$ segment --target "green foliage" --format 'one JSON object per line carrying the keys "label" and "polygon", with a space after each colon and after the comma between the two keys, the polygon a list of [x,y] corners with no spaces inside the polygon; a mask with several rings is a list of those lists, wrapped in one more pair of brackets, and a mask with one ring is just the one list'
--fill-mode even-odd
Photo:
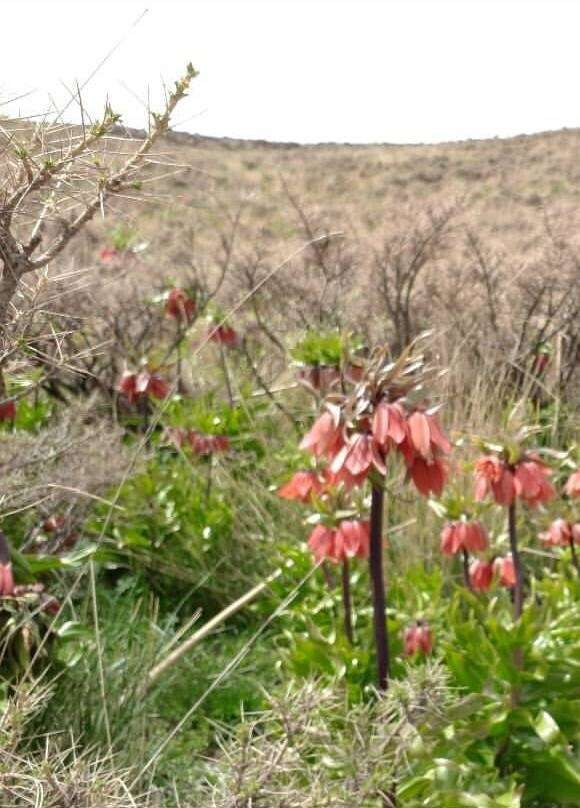
{"label": "green foliage", "polygon": [[292,358],[298,363],[310,366],[324,365],[339,366],[345,358],[358,350],[362,347],[362,340],[355,336],[335,331],[317,331],[309,330],[305,335],[290,351]]}

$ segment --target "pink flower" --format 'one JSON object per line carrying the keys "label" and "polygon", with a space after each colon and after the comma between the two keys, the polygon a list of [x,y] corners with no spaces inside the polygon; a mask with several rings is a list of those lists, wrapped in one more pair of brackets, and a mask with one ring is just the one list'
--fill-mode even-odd
{"label": "pink flower", "polygon": [[488,591],[492,582],[494,571],[494,566],[492,563],[483,561],[475,558],[471,563],[469,567],[469,578],[472,588],[477,591]]}
{"label": "pink flower", "polygon": [[551,483],[547,478],[552,472],[547,466],[536,459],[527,459],[517,464],[515,472],[514,484],[516,495],[520,497],[524,502],[533,507],[534,506],[548,502],[556,496],[556,491]]}
{"label": "pink flower", "polygon": [[147,396],[159,399],[166,398],[170,391],[170,387],[167,381],[157,374],[146,370],[142,371],[138,374],[126,370],[122,375],[117,385],[117,390],[128,399],[129,404],[133,404],[139,398]]}
{"label": "pink flower", "polygon": [[564,546],[568,544],[571,537],[571,527],[567,521],[561,518],[558,518],[552,522],[547,531],[538,534],[540,539],[545,543],[552,546]]}
{"label": "pink flower", "polygon": [[10,557],[10,551],[8,543],[4,533],[0,530],[0,596],[12,596],[14,593],[14,582]]}
{"label": "pink flower", "polygon": [[339,560],[343,560],[346,558],[358,557],[363,559],[368,558],[369,553],[370,535],[370,527],[369,522],[356,520],[346,520],[341,522],[336,532],[334,555]]}
{"label": "pink flower", "polygon": [[513,503],[516,494],[513,473],[502,460],[497,457],[489,455],[478,459],[475,464],[475,477],[476,481],[475,492],[475,499],[481,502],[490,492],[497,504],[509,506]]}
{"label": "pink flower", "polygon": [[440,497],[446,482],[448,474],[448,468],[446,462],[440,458],[434,457],[430,462],[420,456],[416,456],[409,467],[409,473],[418,491],[427,497],[431,492]]}
{"label": "pink flower", "polygon": [[343,468],[354,477],[363,476],[367,474],[373,466],[382,474],[386,474],[386,468],[384,458],[375,440],[370,434],[359,433],[351,436],[335,456],[331,463],[330,471],[335,474],[339,473]]}
{"label": "pink flower", "polygon": [[493,565],[494,573],[498,575],[500,579],[499,581],[500,585],[510,588],[514,587],[516,584],[516,579],[515,568],[512,556],[510,554],[504,557],[499,557],[494,560]]}
{"label": "pink flower", "polygon": [[317,525],[313,530],[308,541],[308,545],[312,552],[317,563],[327,559],[337,561],[335,554],[335,550],[336,530],[322,525]]}
{"label": "pink flower", "polygon": [[240,338],[237,332],[230,326],[223,324],[220,325],[210,326],[208,333],[208,340],[230,347],[237,347],[240,343]]}
{"label": "pink flower", "polygon": [[322,489],[322,484],[317,474],[311,471],[297,471],[290,480],[278,489],[278,495],[283,498],[290,500],[297,500],[304,503],[310,502],[314,496],[319,495]]}
{"label": "pink flower", "polygon": [[415,452],[424,460],[430,461],[438,454],[449,454],[452,448],[451,444],[439,425],[436,415],[429,414],[420,410],[417,410],[408,417],[408,426],[410,441]]}
{"label": "pink flower", "polygon": [[405,655],[410,656],[420,653],[427,654],[431,652],[433,644],[433,639],[431,630],[426,622],[419,620],[411,626],[406,629],[404,633],[404,649]]}
{"label": "pink flower", "polygon": [[564,489],[566,494],[571,498],[575,498],[580,497],[580,469],[578,469],[572,473],[567,481]]}
{"label": "pink flower", "polygon": [[341,522],[337,528],[332,528],[321,525],[317,525],[313,530],[308,541],[308,545],[313,553],[316,562],[327,560],[338,563],[354,557],[367,558],[369,553],[370,532],[369,523],[356,520],[346,520]]}
{"label": "pink flower", "polygon": [[110,263],[121,256],[118,250],[112,247],[104,247],[99,251],[98,255],[100,260],[104,263]]}
{"label": "pink flower", "polygon": [[0,596],[12,596],[14,593],[14,581],[11,564],[9,561],[5,563],[0,563]]}
{"label": "pink flower", "polygon": [[195,300],[190,297],[185,290],[178,288],[173,288],[169,293],[166,301],[165,310],[166,314],[178,321],[190,323],[196,311],[196,305]]}
{"label": "pink flower", "polygon": [[194,454],[205,456],[219,452],[229,451],[230,443],[228,436],[213,436],[200,433],[195,430],[187,430],[185,434],[185,438]]}
{"label": "pink flower", "polygon": [[461,520],[446,523],[441,534],[441,543],[440,548],[442,553],[452,555],[462,550],[470,552],[477,552],[487,549],[487,534],[485,528],[478,520],[470,521],[465,521]]}
{"label": "pink flower", "polygon": [[11,421],[15,419],[16,413],[16,406],[14,400],[8,400],[0,403],[0,422],[5,421]]}
{"label": "pink flower", "polygon": [[350,490],[363,484],[366,478],[366,472],[359,475],[353,475],[343,466],[338,472],[334,473],[328,468],[324,469],[322,476],[325,486],[325,488],[343,486],[346,491]]}
{"label": "pink flower", "polygon": [[168,396],[170,389],[169,383],[156,373],[145,370],[138,374],[135,382],[135,386],[137,395],[145,395],[159,399],[163,399]]}
{"label": "pink flower", "polygon": [[333,458],[344,445],[343,432],[341,424],[336,422],[330,412],[324,412],[314,423],[311,429],[302,440],[300,444],[301,449],[309,451],[317,457],[322,457]]}

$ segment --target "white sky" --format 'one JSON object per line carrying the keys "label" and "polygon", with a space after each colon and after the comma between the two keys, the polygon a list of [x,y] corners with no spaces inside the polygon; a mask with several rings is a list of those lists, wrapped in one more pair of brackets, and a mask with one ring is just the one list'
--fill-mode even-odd
{"label": "white sky", "polygon": [[[307,142],[425,142],[510,135],[580,125],[580,0],[180,0],[69,0],[0,0],[0,101],[28,92],[32,94],[14,104],[0,107],[2,114],[37,114],[49,108],[51,96],[61,106],[69,97],[63,85],[82,84],[120,39],[122,43],[82,91],[85,105],[94,115],[99,113],[107,93],[129,126],[144,126],[144,106],[134,97],[159,99],[163,81],[172,82],[190,59],[201,72],[189,97],[175,115],[174,128],[210,135]],[[76,118],[75,104],[64,115],[69,120]],[[146,8],[148,12],[136,26],[132,25]]]}

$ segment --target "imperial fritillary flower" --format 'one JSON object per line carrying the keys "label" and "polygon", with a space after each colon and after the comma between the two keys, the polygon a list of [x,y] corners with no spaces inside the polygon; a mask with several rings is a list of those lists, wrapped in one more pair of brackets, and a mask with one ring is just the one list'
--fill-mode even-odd
{"label": "imperial fritillary flower", "polygon": [[317,563],[323,560],[328,560],[334,563],[338,563],[354,557],[367,558],[369,553],[370,532],[369,523],[356,520],[344,520],[335,528],[322,525],[317,525],[313,530],[308,541],[309,546]]}
{"label": "imperial fritillary flower", "polygon": [[516,583],[516,579],[515,568],[512,556],[510,554],[504,557],[499,557],[494,560],[493,565],[494,573],[498,575],[500,585],[510,588],[515,587]]}
{"label": "imperial fritillary flower", "polygon": [[294,474],[290,480],[279,488],[277,492],[280,497],[290,500],[296,500],[306,504],[311,501],[313,497],[321,493],[323,485],[317,474],[312,471],[299,471]]}
{"label": "imperial fritillary flower", "polygon": [[151,397],[161,399],[165,398],[169,395],[170,387],[169,383],[156,373],[146,370],[136,373],[126,370],[122,375],[117,385],[117,390],[132,404],[140,398],[147,397]]}
{"label": "imperial fritillary flower", "polygon": [[16,406],[14,400],[8,400],[0,403],[0,422],[5,421],[13,421],[16,416]]}
{"label": "imperial fritillary flower", "polygon": [[474,559],[469,566],[469,580],[473,589],[477,591],[486,591],[490,589],[494,573],[494,568],[493,563],[484,561],[479,559]]}
{"label": "imperial fritillary flower", "polygon": [[446,523],[443,528],[441,534],[441,542],[440,546],[441,552],[447,555],[452,555],[458,553],[461,549],[470,552],[478,552],[487,549],[487,534],[483,525],[478,520],[468,521],[460,520]]}
{"label": "imperial fritillary flower", "polygon": [[429,654],[433,646],[433,637],[432,632],[428,624],[424,621],[418,620],[411,626],[406,629],[404,633],[404,651],[406,656],[411,656],[417,654]]}
{"label": "imperial fritillary flower", "polygon": [[194,299],[190,297],[184,289],[178,288],[173,288],[168,295],[165,306],[165,311],[167,315],[180,322],[190,323],[196,311],[196,304]]}
{"label": "imperial fritillary flower", "polygon": [[343,430],[342,425],[336,421],[331,412],[324,412],[314,423],[309,432],[305,435],[300,444],[300,448],[308,451],[317,457],[325,457],[331,460],[344,445]]}
{"label": "imperial fritillary flower", "polygon": [[571,498],[575,498],[580,497],[580,469],[578,469],[572,473],[568,479],[565,486],[565,493]]}
{"label": "imperial fritillary flower", "polygon": [[552,522],[547,531],[539,533],[539,537],[545,544],[553,546],[568,546],[570,542],[577,543],[580,539],[580,524],[572,524],[562,518],[558,518]]}

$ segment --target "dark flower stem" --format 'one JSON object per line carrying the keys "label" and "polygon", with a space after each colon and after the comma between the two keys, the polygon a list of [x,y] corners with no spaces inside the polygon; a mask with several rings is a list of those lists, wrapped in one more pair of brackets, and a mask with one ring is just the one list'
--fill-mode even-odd
{"label": "dark flower stem", "polygon": [[219,348],[221,361],[227,393],[229,405],[232,407],[234,406],[234,399],[232,385],[228,366],[224,347],[223,343],[220,342]]}
{"label": "dark flower stem", "polygon": [[462,550],[463,570],[463,574],[465,586],[471,591],[472,587],[469,574],[469,555],[467,550],[464,547]]}
{"label": "dark flower stem", "polygon": [[386,604],[382,552],[382,538],[384,499],[383,479],[379,484],[373,483],[372,492],[370,522],[370,554],[369,558],[372,587],[374,627],[375,644],[377,656],[378,680],[378,689],[387,690],[390,668],[388,634],[386,620]]}
{"label": "dark flower stem", "polygon": [[508,515],[508,524],[510,547],[513,561],[516,580],[514,590],[514,617],[517,621],[521,616],[523,609],[523,568],[517,542],[516,511],[516,505],[515,501],[509,506]]}
{"label": "dark flower stem", "polygon": [[577,554],[575,546],[575,540],[572,535],[569,540],[569,543],[571,551],[572,558],[572,562],[577,571],[580,571],[579,563]]}
{"label": "dark flower stem", "polygon": [[342,594],[344,618],[344,624],[345,634],[350,645],[353,645],[354,641],[352,618],[351,591],[350,590],[350,577],[349,562],[347,558],[345,558],[342,564]]}
{"label": "dark flower stem", "polygon": [[[508,525],[510,545],[516,580],[513,595],[514,618],[517,622],[522,615],[523,607],[523,568],[517,542],[516,509],[516,503],[515,498],[508,510]],[[513,654],[514,664],[517,670],[521,670],[523,667],[524,656],[522,647],[516,647]],[[519,689],[515,684],[511,691],[511,703],[513,709],[518,706],[520,694]]]}

